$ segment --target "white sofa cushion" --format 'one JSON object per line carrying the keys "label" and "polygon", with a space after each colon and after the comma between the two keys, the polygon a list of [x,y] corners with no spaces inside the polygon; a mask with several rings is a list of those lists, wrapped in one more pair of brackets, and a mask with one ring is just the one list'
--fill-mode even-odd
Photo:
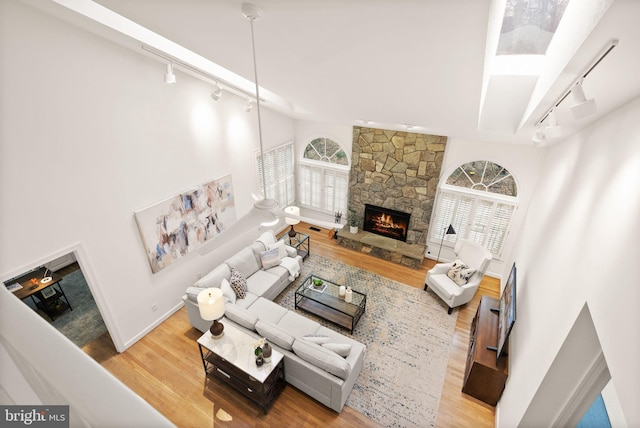
{"label": "white sofa cushion", "polygon": [[225,317],[246,328],[252,331],[255,331],[255,326],[259,319],[256,316],[245,309],[233,304],[225,305]]}
{"label": "white sofa cushion", "polygon": [[292,334],[296,339],[302,338],[307,335],[315,335],[320,327],[320,324],[293,311],[288,311],[280,320],[277,324],[282,328]]}
{"label": "white sofa cushion", "polygon": [[205,288],[219,288],[221,284],[222,278],[230,279],[231,272],[228,264],[222,263],[206,275],[200,279],[195,282],[194,287]]}
{"label": "white sofa cushion", "polygon": [[292,345],[295,339],[288,333],[280,328],[276,325],[262,320],[258,320],[255,325],[255,329],[258,333],[268,341],[286,350],[292,350]]}
{"label": "white sofa cushion", "polygon": [[236,299],[235,305],[241,308],[246,309],[250,307],[258,298],[259,297],[250,292],[247,292],[246,297],[242,299]]}
{"label": "white sofa cushion", "polygon": [[280,320],[289,310],[267,299],[260,297],[249,307],[249,311],[257,316],[261,320],[277,325]]}
{"label": "white sofa cushion", "polygon": [[230,268],[235,268],[246,278],[250,277],[253,274],[260,269],[260,265],[259,265],[254,252],[251,247],[246,247],[241,250],[237,253],[228,259],[224,262],[229,265]]}
{"label": "white sofa cushion", "polygon": [[319,368],[328,372],[344,380],[348,379],[351,372],[351,367],[347,361],[335,353],[319,345],[302,340],[295,340],[292,347],[294,352],[302,359],[314,365]]}
{"label": "white sofa cushion", "polygon": [[448,300],[455,296],[460,295],[463,288],[459,286],[448,277],[446,274],[430,275],[430,282],[432,283],[431,287],[437,287],[441,298],[444,300]]}
{"label": "white sofa cushion", "polygon": [[265,293],[270,290],[273,285],[280,279],[272,273],[263,270],[259,270],[247,279],[247,290],[261,298]]}

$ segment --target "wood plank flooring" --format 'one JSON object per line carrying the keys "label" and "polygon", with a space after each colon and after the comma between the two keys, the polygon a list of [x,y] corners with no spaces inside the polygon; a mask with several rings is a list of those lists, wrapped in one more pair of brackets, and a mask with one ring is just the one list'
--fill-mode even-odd
{"label": "wood plank flooring", "polygon": [[[380,425],[347,407],[339,414],[323,406],[288,384],[266,415],[257,407],[241,396],[214,381],[205,379],[196,341],[201,334],[188,323],[187,311],[183,308],[123,353],[117,353],[107,334],[84,347],[84,351],[179,427],[231,426],[236,427],[260,427],[281,426],[314,427],[322,426],[341,427],[363,426],[376,428]],[[482,294],[498,298],[499,280],[485,277],[473,301],[459,310],[446,377],[436,421],[436,427],[494,427],[494,408],[461,393],[470,326]],[[421,269],[416,270],[346,249],[330,238],[327,230],[312,231],[306,223],[300,223],[295,229],[311,235],[311,253],[320,254],[418,288],[423,288],[426,271],[434,265],[433,261],[425,260]]]}

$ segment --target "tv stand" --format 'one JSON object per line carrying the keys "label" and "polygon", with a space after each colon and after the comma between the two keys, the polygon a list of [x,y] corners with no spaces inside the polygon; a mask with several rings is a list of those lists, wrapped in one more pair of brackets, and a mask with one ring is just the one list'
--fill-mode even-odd
{"label": "tv stand", "polygon": [[493,406],[497,404],[504,389],[507,376],[507,357],[502,357],[496,362],[496,351],[488,349],[497,343],[497,330],[498,318],[493,314],[491,309],[496,306],[498,300],[483,295],[471,326],[470,339],[464,375],[462,392]]}

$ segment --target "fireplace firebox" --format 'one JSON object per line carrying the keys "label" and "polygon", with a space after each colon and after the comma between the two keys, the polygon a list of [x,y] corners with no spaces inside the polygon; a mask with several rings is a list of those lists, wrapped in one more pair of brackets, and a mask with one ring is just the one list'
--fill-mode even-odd
{"label": "fireplace firebox", "polygon": [[406,241],[411,214],[386,208],[380,207],[374,205],[366,204],[364,218],[364,230],[372,233],[402,241]]}

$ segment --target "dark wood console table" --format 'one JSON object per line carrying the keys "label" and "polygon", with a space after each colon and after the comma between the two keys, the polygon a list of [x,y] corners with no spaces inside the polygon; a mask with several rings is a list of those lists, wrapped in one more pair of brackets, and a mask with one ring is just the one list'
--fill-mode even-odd
{"label": "dark wood console table", "polygon": [[276,349],[272,350],[271,361],[267,362],[260,366],[256,366],[253,343],[256,339],[230,323],[224,323],[223,337],[215,340],[207,330],[197,341],[206,376],[216,379],[229,386],[260,406],[266,415],[269,408],[285,387],[284,374],[284,355]]}
{"label": "dark wood console table", "polygon": [[[55,272],[49,273],[46,282],[44,277],[46,273],[45,268],[41,268],[8,282],[8,285],[18,283],[22,288],[14,292],[15,296],[22,300],[31,297],[35,305],[40,309],[53,321],[56,316],[68,309],[73,310],[65,294],[61,284],[63,277]],[[38,297],[38,301],[33,297]]]}
{"label": "dark wood console table", "polygon": [[486,296],[482,296],[478,309],[472,323],[470,335],[470,341],[464,375],[462,392],[493,406],[497,404],[503,391],[508,373],[507,368],[507,357],[505,356],[496,362],[496,352],[488,349],[487,346],[497,346],[498,315],[491,312],[491,308],[499,308],[499,300]]}

